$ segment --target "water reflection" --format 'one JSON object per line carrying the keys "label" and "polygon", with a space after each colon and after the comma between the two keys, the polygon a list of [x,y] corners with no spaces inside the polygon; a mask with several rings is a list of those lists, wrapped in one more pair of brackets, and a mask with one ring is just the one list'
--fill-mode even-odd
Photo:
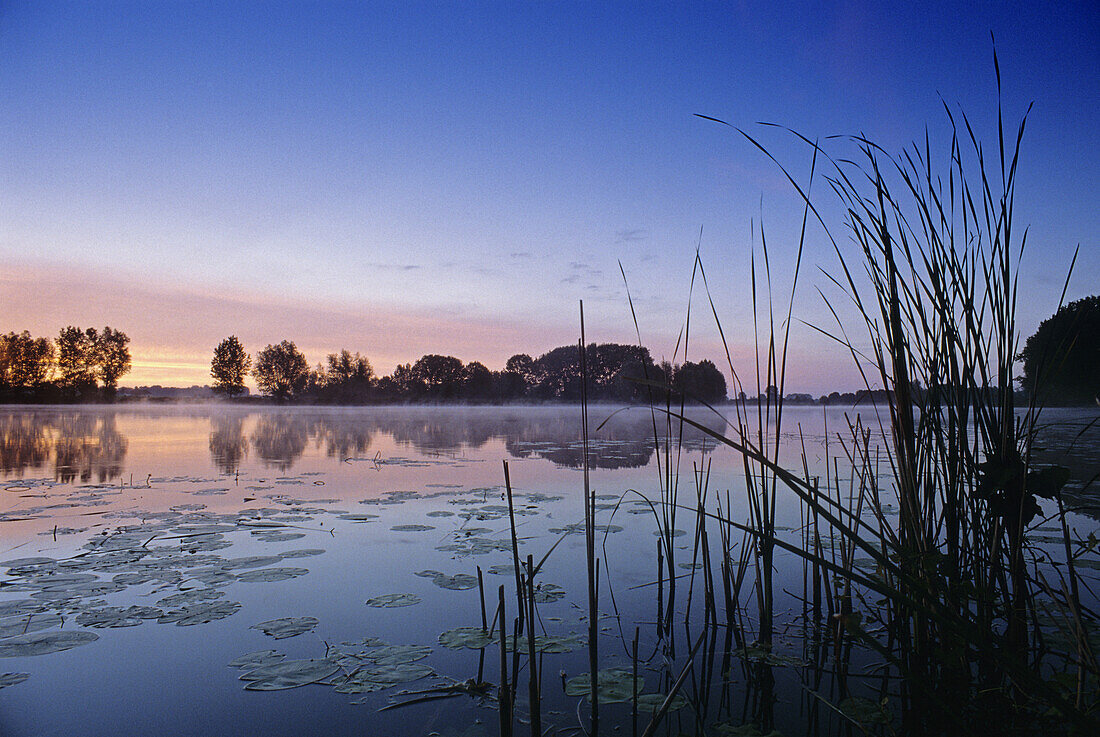
{"label": "water reflection", "polygon": [[292,467],[295,461],[303,455],[310,438],[310,423],[301,417],[296,415],[263,413],[258,416],[251,437],[252,445],[258,457],[267,465],[285,471]]}
{"label": "water reflection", "polygon": [[0,468],[5,476],[21,476],[28,470],[44,471],[50,469],[55,480],[65,483],[77,481],[102,483],[116,479],[121,475],[128,447],[128,439],[118,430],[115,413],[87,413],[75,410],[67,412],[14,412],[0,414]]}
{"label": "water reflection", "polygon": [[247,457],[249,444],[244,431],[244,417],[240,415],[218,415],[211,418],[211,429],[209,441],[209,447],[213,461],[218,469],[224,474],[230,475],[237,472],[242,461]]}
{"label": "water reflection", "polygon": [[[1067,509],[1100,520],[1100,497],[1097,492],[1100,485],[1100,418],[1093,411],[1065,410],[1054,420],[1046,422],[1039,430],[1033,452],[1033,460],[1039,463],[1065,466],[1070,472],[1069,481],[1063,489],[1063,499]],[[1053,413],[1048,412],[1043,418],[1049,418]]]}
{"label": "water reflection", "polygon": [[[286,472],[312,448],[334,459],[370,457],[373,446],[406,446],[420,454],[459,455],[498,440],[513,458],[542,458],[560,467],[579,468],[582,462],[579,409],[571,407],[442,408],[422,407],[367,408],[354,410],[289,408],[251,410],[179,407],[159,411],[127,409],[0,410],[0,471],[5,476],[21,475],[28,469],[51,469],[55,478],[62,482],[116,479],[122,472],[130,436],[156,440],[171,422],[183,420],[184,438],[199,442],[205,433],[212,465],[224,474],[235,474],[251,453],[265,466]],[[655,453],[654,424],[647,410],[619,413],[591,434],[590,456],[593,467],[609,469],[645,467]],[[693,450],[710,441],[697,433],[686,433],[685,445]],[[613,411],[601,409],[590,414],[595,427]]]}

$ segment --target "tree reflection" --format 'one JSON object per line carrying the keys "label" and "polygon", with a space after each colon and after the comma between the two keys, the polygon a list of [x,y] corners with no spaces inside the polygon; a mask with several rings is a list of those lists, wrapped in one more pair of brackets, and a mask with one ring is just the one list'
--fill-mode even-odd
{"label": "tree reflection", "polygon": [[283,471],[290,469],[303,454],[310,439],[310,423],[300,415],[288,413],[259,413],[251,437],[252,445],[258,456],[265,464]]}
{"label": "tree reflection", "polygon": [[209,441],[209,448],[215,464],[222,473],[229,475],[237,472],[243,459],[248,455],[248,441],[244,433],[244,417],[240,415],[214,415],[211,419],[211,431]]}
{"label": "tree reflection", "polygon": [[94,479],[98,484],[120,477],[129,441],[117,430],[115,413],[96,414],[74,413],[56,416],[55,462],[54,479],[66,484],[78,480],[84,484]]}
{"label": "tree reflection", "polygon": [[364,454],[370,445],[373,431],[370,426],[360,421],[328,422],[321,418],[317,418],[312,431],[318,447],[323,446],[328,457],[337,458],[341,460]]}
{"label": "tree reflection", "polygon": [[15,413],[0,417],[0,471],[6,476],[14,474],[21,477],[25,468],[43,468],[48,462],[52,446],[51,439],[45,431],[45,426],[35,413]]}

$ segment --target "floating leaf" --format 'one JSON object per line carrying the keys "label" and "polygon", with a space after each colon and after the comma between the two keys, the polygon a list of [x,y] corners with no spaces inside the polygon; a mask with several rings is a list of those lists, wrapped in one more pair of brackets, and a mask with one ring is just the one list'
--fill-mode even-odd
{"label": "floating leaf", "polygon": [[0,619],[0,637],[7,637],[31,633],[63,625],[63,620],[61,616],[51,613],[37,613]]}
{"label": "floating leaf", "polygon": [[189,626],[202,624],[228,617],[235,613],[241,608],[241,604],[237,602],[217,601],[186,606],[178,610],[172,610],[159,617],[157,621],[163,624],[173,623],[179,626]]}
{"label": "floating leaf", "polygon": [[869,699],[858,697],[850,697],[841,701],[837,706],[842,713],[861,724],[887,724],[890,720],[882,705]]}
{"label": "floating leaf", "polygon": [[258,530],[254,530],[251,535],[264,542],[287,542],[305,537],[305,533],[295,532],[270,532]]}
{"label": "floating leaf", "polygon": [[237,580],[244,582],[269,582],[286,580],[298,577],[309,573],[308,569],[292,567],[276,567],[247,571],[237,575]]}
{"label": "floating leaf", "polygon": [[0,602],[0,617],[15,615],[29,614],[40,610],[44,607],[40,602],[28,599]]}
{"label": "floating leaf", "polygon": [[2,688],[24,682],[30,677],[30,674],[24,673],[5,673],[0,675],[0,688]]}
{"label": "floating leaf", "polygon": [[369,599],[365,602],[367,606],[383,608],[394,608],[414,605],[420,603],[421,599],[414,594],[405,593],[383,595]]}
{"label": "floating leaf", "polygon": [[233,570],[255,568],[276,564],[282,561],[282,556],[249,556],[245,557],[228,559],[221,563],[220,567],[226,570]]}
{"label": "floating leaf", "polygon": [[270,620],[253,625],[251,629],[257,629],[277,640],[296,636],[313,630],[319,623],[319,619],[308,617],[287,617]]}
{"label": "floating leaf", "polygon": [[280,557],[286,559],[309,557],[323,554],[325,551],[321,549],[299,549],[278,554]]}
{"label": "floating leaf", "polygon": [[428,646],[404,645],[391,645],[375,648],[362,656],[376,666],[388,666],[414,662],[428,657],[432,652],[432,648]]}
{"label": "floating leaf", "polygon": [[[542,653],[555,654],[570,652],[582,646],[582,642],[578,635],[564,635],[560,636],[544,635],[535,635],[535,650]],[[521,636],[518,641],[518,648],[521,653],[526,653],[529,649],[527,636]],[[506,649],[513,652],[516,648],[514,636],[509,635],[506,640]]]}
{"label": "floating leaf", "polygon": [[450,649],[459,649],[466,648],[478,650],[483,648],[495,641],[493,635],[480,627],[460,627],[440,633],[439,638],[440,644]]}
{"label": "floating leaf", "polygon": [[13,559],[0,562],[0,567],[14,568],[30,567],[56,563],[56,559],[45,557],[27,557],[23,558]]}
{"label": "floating leaf", "polygon": [[[666,696],[662,694],[642,694],[638,696],[638,710],[646,712],[656,712],[664,703]],[[671,700],[668,711],[675,711],[684,708],[687,704],[687,700],[680,695],[676,695]]]}
{"label": "floating leaf", "polygon": [[415,575],[431,578],[434,584],[442,588],[453,590],[463,590],[475,588],[477,585],[477,578],[471,575],[462,573],[449,576],[440,572],[427,570],[419,572]]}
{"label": "floating leaf", "polygon": [[91,632],[76,631],[45,631],[11,637],[0,641],[0,657],[19,657],[34,656],[67,650],[97,640],[99,636]]}
{"label": "floating leaf", "polygon": [[339,665],[327,659],[301,659],[278,662],[263,666],[247,672],[241,676],[241,680],[249,681],[244,689],[262,691],[281,690],[298,687],[317,682],[326,678],[339,670]]}
{"label": "floating leaf", "polygon": [[427,531],[437,529],[433,526],[421,524],[402,524],[389,528],[393,531],[413,532],[422,531]]}
{"label": "floating leaf", "polygon": [[753,645],[734,651],[739,655],[751,662],[756,663],[762,663],[766,665],[778,667],[785,667],[789,666],[800,667],[807,665],[806,662],[796,657],[779,654],[757,645]]}
{"label": "floating leaf", "polygon": [[235,659],[228,664],[231,667],[251,670],[275,664],[285,659],[286,655],[275,650],[263,650],[246,654]]}
{"label": "floating leaf", "polygon": [[145,619],[156,619],[164,615],[163,611],[153,607],[132,606],[125,609],[118,607],[109,607],[88,610],[77,615],[76,623],[82,626],[98,628],[120,628],[140,625]]}
{"label": "floating leaf", "polygon": [[566,593],[565,589],[557,584],[548,583],[538,584],[534,593],[534,601],[537,603],[548,603],[556,601],[564,597]]}
{"label": "floating leaf", "polygon": [[[634,680],[632,671],[624,668],[611,668],[598,671],[597,676],[597,697],[600,703],[616,703],[632,701],[634,692]],[[591,697],[591,675],[586,673],[568,680],[565,687],[565,694],[572,696],[582,696]],[[644,688],[644,679],[639,676],[636,682],[636,687],[639,694]]]}

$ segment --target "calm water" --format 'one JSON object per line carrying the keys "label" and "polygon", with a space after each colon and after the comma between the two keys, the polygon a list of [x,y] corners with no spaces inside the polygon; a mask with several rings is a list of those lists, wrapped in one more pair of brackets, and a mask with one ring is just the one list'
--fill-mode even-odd
{"label": "calm water", "polygon": [[[12,408],[0,410],[0,570],[0,672],[30,675],[0,692],[0,735],[151,734],[496,734],[494,704],[466,695],[379,712],[379,707],[413,697],[400,695],[478,676],[480,650],[441,644],[440,633],[482,623],[476,569],[483,571],[491,618],[499,585],[513,582],[502,460],[509,462],[522,555],[540,559],[572,525],[583,523],[580,418],[576,408],[241,409],[128,407],[64,409]],[[656,499],[670,460],[685,504],[695,503],[694,468],[710,463],[709,489],[738,520],[747,516],[740,456],[694,435],[671,457],[655,451],[653,418],[643,409],[616,415],[594,435],[592,483],[601,498],[603,581],[601,635],[602,666],[624,665],[634,630],[655,620],[656,524],[643,498]],[[544,725],[576,726],[577,698],[562,693],[561,681],[586,671],[584,535],[569,533],[542,569],[539,614],[546,632],[563,640],[544,660]],[[825,438],[845,425],[843,410],[790,408],[785,449],[788,465],[818,469],[841,450]],[[317,683],[284,690],[245,690],[250,667],[230,666],[238,657],[275,649],[288,661],[331,658],[344,666]],[[1080,491],[1100,463],[1100,441],[1076,434],[1096,413],[1063,411],[1045,416],[1054,425],[1048,445],[1076,467],[1073,490],[1082,505],[1096,498]],[[799,733],[799,709],[778,709],[776,727],[785,734]],[[486,651],[483,679],[497,683],[499,655],[495,645]],[[691,534],[686,534],[679,563],[688,586],[692,568]],[[780,503],[779,525],[798,526],[797,504]],[[253,625],[294,617],[289,631],[266,634]],[[1092,517],[1073,517],[1082,535],[1098,528]],[[339,675],[356,669],[376,675],[350,683]],[[644,672],[647,693],[661,690],[654,670]],[[628,719],[629,710],[609,705],[605,719]],[[55,632],[96,634],[65,642]],[[592,409],[593,426],[612,412]],[[779,702],[802,703],[796,689]],[[29,655],[25,648],[67,649]],[[685,513],[675,526],[694,529]]]}

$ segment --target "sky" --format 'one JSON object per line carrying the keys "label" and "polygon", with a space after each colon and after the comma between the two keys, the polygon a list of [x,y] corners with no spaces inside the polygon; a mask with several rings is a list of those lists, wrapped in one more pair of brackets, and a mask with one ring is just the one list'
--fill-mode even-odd
{"label": "sky", "polygon": [[[1016,220],[1030,226],[1021,272],[1018,324],[1025,337],[1055,310],[1075,247],[1081,247],[1066,299],[1100,293],[1100,6],[1081,3],[417,2],[1,2],[0,19],[0,328],[53,336],[65,325],[110,325],[129,334],[135,366],[122,385],[209,383],[210,352],[222,338],[235,333],[253,355],[267,344],[292,339],[313,364],[342,347],[365,354],[382,375],[427,353],[449,354],[499,370],[513,353],[539,354],[577,340],[581,299],[589,341],[644,342],[657,358],[683,360],[686,327],[688,360],[727,361],[706,295],[691,278],[697,249],[736,371],[755,374],[750,265],[765,233],[774,304],[787,302],[799,241],[801,202],[779,168],[735,130],[696,116],[719,117],[759,138],[797,178],[809,174],[810,150],[767,122],[779,123],[814,139],[862,133],[893,153],[926,136],[946,152],[946,106],[965,111],[988,148],[996,146],[997,91],[991,34],[997,41],[1005,122],[1013,131],[1031,102],[1016,198]],[[822,296],[839,266],[825,233],[810,227],[796,291],[786,390],[817,394],[863,386],[849,356],[812,328],[832,328]],[[821,187],[812,192],[828,219],[836,204]]]}

